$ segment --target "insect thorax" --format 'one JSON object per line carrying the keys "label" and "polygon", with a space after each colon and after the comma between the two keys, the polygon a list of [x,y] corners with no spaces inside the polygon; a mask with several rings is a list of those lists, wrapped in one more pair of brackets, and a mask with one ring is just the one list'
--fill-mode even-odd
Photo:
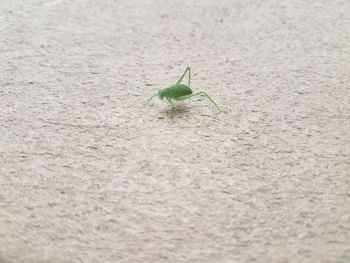
{"label": "insect thorax", "polygon": [[192,90],[187,85],[183,84],[176,84],[163,89],[162,89],[158,91],[158,95],[160,99],[167,98],[175,98],[183,96],[192,94]]}

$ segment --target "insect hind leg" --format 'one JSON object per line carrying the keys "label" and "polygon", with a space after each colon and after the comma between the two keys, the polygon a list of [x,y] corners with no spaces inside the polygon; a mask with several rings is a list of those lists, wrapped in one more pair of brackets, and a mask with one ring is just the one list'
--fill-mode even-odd
{"label": "insect hind leg", "polygon": [[222,111],[220,107],[219,107],[207,93],[203,92],[199,92],[192,94],[178,97],[174,100],[180,101],[183,101],[187,99],[189,99],[196,96],[202,95],[207,97],[216,107],[221,113]]}
{"label": "insect hind leg", "polygon": [[191,68],[188,66],[182,75],[176,83],[177,84],[178,84],[182,81],[188,71],[188,87],[190,87],[191,75]]}

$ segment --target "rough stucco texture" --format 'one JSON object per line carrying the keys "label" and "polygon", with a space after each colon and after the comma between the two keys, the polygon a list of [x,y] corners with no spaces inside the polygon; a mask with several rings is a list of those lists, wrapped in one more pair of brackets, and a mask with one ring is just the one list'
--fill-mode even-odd
{"label": "rough stucco texture", "polygon": [[[350,261],[350,1],[178,1],[22,0],[15,1],[1,0],[0,7],[0,263],[137,262],[188,262],[192,263],[221,262],[327,262],[346,263]],[[169,104],[156,99],[147,108],[142,103],[158,89],[175,82],[188,64],[193,69],[192,88],[197,91],[207,91],[224,110],[220,115],[206,98],[195,98],[179,104],[178,112],[173,121],[169,117]]]}

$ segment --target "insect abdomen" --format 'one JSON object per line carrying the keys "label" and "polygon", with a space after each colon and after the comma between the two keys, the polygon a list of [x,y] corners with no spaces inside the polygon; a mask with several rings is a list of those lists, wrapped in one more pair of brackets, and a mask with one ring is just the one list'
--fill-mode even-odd
{"label": "insect abdomen", "polygon": [[172,86],[171,86],[162,90],[161,89],[161,93],[164,97],[169,98],[175,98],[183,96],[192,94],[192,90],[186,85],[182,84],[177,84]]}

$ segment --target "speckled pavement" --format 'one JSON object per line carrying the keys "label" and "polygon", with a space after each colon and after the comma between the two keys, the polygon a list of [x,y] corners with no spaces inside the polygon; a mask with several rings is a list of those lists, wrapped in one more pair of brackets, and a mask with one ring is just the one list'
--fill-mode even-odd
{"label": "speckled pavement", "polygon": [[[288,263],[350,263],[350,1],[225,1],[133,0],[129,1],[67,0],[1,0],[0,7],[0,263],[18,263],[119,262],[124,263],[171,262],[202,263],[269,262]],[[168,103],[155,99],[148,108],[143,102],[159,89],[175,82],[188,64],[193,68],[192,87],[194,91],[206,91],[225,111],[219,114],[206,98],[195,98],[178,104],[178,113],[171,122]]]}

